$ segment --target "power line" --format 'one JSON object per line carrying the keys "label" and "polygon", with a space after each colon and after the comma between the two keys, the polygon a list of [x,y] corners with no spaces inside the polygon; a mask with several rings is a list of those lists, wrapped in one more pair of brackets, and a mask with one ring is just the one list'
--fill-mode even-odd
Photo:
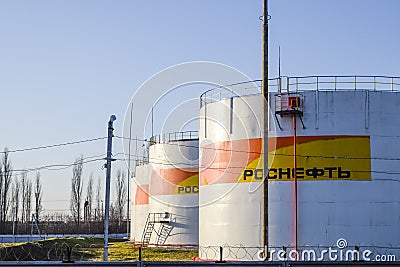
{"label": "power line", "polygon": [[[68,199],[51,199],[49,200],[42,200],[42,202],[52,202],[50,203],[57,202],[69,202],[72,200]],[[115,198],[111,198],[112,201],[114,201],[117,199]],[[33,199],[32,201],[34,201]]]}
{"label": "power line", "polygon": [[[51,171],[54,171],[67,169],[78,164],[80,164],[79,162],[77,163],[73,162],[75,163],[59,164],[54,164],[35,167],[30,168],[13,170],[13,172],[18,172],[22,173],[26,172],[27,173],[35,171],[43,170],[43,169]],[[104,158],[98,158],[105,155],[103,154],[99,155],[93,156],[83,158],[83,160],[82,164],[85,164],[93,162],[100,161],[104,160]]]}
{"label": "power line", "polygon": [[0,153],[4,153],[3,154],[8,152],[9,153],[21,152],[37,150],[51,148],[64,146],[77,144],[91,142],[105,139],[108,137],[97,137],[99,138],[95,138],[82,140],[70,142],[55,144],[43,146],[33,147],[29,148],[17,149],[13,150],[1,151]]}

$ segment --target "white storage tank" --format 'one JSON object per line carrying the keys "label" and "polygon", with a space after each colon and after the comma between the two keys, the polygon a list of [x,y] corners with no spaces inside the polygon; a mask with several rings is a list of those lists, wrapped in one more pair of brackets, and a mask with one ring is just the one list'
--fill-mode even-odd
{"label": "white storage tank", "polygon": [[[400,87],[398,78],[382,77],[297,77],[285,79],[284,91],[271,85],[269,122],[269,210],[269,248],[273,258],[277,260],[277,251],[285,247],[286,251],[296,250],[300,254],[293,253],[289,256],[301,259],[303,249],[315,249],[317,259],[321,257],[326,260],[327,256],[321,255],[321,248],[350,249],[371,250],[370,258],[379,252],[379,248],[400,247],[400,193],[400,182],[398,162],[400,158],[400,137],[398,133],[400,122]],[[212,90],[203,95],[200,112],[199,135],[202,157],[200,161],[200,228],[199,233],[200,259],[219,259],[218,253],[213,253],[214,247],[225,246],[223,258],[229,260],[256,260],[257,250],[262,247],[261,181],[263,176],[261,152],[262,145],[261,132],[261,112],[262,96],[238,91],[226,97],[215,98],[216,91]],[[280,84],[277,79],[269,82],[274,85]]]}
{"label": "white storage tank", "polygon": [[[245,250],[236,256],[230,253],[241,247],[252,247],[255,254],[261,245],[261,190],[258,183],[237,183],[244,169],[260,157],[261,147],[260,137],[262,129],[261,120],[261,96],[257,94],[242,98],[233,96],[201,105],[199,120],[200,164],[199,225],[199,247],[200,258],[206,260],[219,260],[219,245],[224,247],[223,259],[232,260],[251,260],[252,258]],[[207,101],[211,99],[208,94],[203,96],[203,101],[207,97]]]}
{"label": "white storage tank", "polygon": [[138,244],[142,243],[142,236],[149,210],[149,185],[150,177],[152,173],[152,166],[148,163],[146,158],[145,162],[140,162],[136,167],[136,171],[135,175],[132,180],[132,188],[131,192],[133,192],[132,199],[131,225],[131,233],[130,240]]}
{"label": "white storage tank", "polygon": [[151,138],[149,150],[149,160],[153,168],[153,171],[150,179],[149,188],[150,197],[149,202],[149,212],[146,230],[146,241],[149,245],[164,246],[198,246],[198,194],[199,190],[198,179],[198,136],[197,132],[190,131],[165,134]]}

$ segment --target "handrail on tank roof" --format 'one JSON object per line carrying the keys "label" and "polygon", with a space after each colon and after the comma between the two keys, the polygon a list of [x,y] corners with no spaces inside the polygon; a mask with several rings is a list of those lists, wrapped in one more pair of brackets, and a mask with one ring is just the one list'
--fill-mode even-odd
{"label": "handrail on tank roof", "polygon": [[182,132],[175,132],[163,134],[156,135],[151,137],[150,140],[150,145],[152,145],[158,143],[164,143],[178,141],[198,140],[199,139],[198,135],[198,131],[184,131]]}
{"label": "handrail on tank roof", "polygon": [[[400,77],[392,76],[383,76],[379,75],[375,76],[357,75],[346,75],[338,76],[321,75],[317,76],[283,76],[276,78],[270,78],[268,81],[269,92],[286,93],[294,93],[304,91],[329,91],[352,90],[385,91],[400,91]],[[200,108],[207,104],[229,98],[254,95],[257,95],[261,93],[261,84],[262,80],[254,80],[252,81],[246,81],[212,88],[204,92],[200,97]]]}
{"label": "handrail on tank roof", "polygon": [[144,156],[136,158],[135,163],[135,165],[136,167],[144,165],[149,164],[149,157],[147,156]]}

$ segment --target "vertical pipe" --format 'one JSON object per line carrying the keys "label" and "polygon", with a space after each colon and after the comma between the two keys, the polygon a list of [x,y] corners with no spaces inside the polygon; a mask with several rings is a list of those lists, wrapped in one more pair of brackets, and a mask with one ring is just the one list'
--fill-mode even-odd
{"label": "vertical pipe", "polygon": [[368,129],[369,127],[369,92],[367,89],[365,92],[365,129]]}
{"label": "vertical pipe", "polygon": [[376,77],[374,75],[374,91],[376,91]]}
{"label": "vertical pipe", "polygon": [[204,138],[207,138],[207,104],[205,104],[204,107]]}
{"label": "vertical pipe", "polygon": [[264,0],[263,21],[262,55],[263,59],[262,63],[262,88],[263,100],[262,102],[263,108],[262,112],[263,138],[262,137],[263,142],[262,151],[264,176],[262,190],[262,221],[261,225],[262,229],[262,244],[264,249],[265,257],[268,261],[269,256],[268,249],[269,244],[268,239],[268,172],[268,118],[269,112],[268,89],[268,0]]}
{"label": "vertical pipe", "polygon": [[278,79],[278,92],[281,93],[282,87],[282,81],[280,76]]}
{"label": "vertical pipe", "polygon": [[138,156],[138,139],[136,134],[135,139],[135,166],[133,175],[136,176],[136,166],[138,165],[138,161],[137,163],[139,157]]}
{"label": "vertical pipe", "polygon": [[233,115],[234,117],[233,108],[233,97],[231,97],[230,100],[230,113],[229,128],[229,133],[232,134],[233,134]]}
{"label": "vertical pipe", "polygon": [[293,146],[294,158],[293,156],[294,163],[293,171],[294,187],[294,241],[295,251],[298,251],[298,227],[297,218],[298,220],[297,199],[297,158],[297,124],[296,113],[294,113],[293,116]]}
{"label": "vertical pipe", "polygon": [[280,47],[279,45],[278,56],[278,71],[279,87],[279,93],[281,93],[282,86],[281,82],[282,84],[281,77],[281,64],[280,51]]}
{"label": "vertical pipe", "polygon": [[357,78],[356,77],[358,76],[355,76],[354,79],[354,90],[357,90]]}
{"label": "vertical pipe", "polygon": [[334,89],[336,92],[337,86],[337,78],[335,75],[334,84]]}
{"label": "vertical pipe", "polygon": [[280,47],[279,45],[278,55],[279,53],[278,62],[278,75],[280,79],[281,77],[281,60],[280,55],[281,55],[280,51]]}

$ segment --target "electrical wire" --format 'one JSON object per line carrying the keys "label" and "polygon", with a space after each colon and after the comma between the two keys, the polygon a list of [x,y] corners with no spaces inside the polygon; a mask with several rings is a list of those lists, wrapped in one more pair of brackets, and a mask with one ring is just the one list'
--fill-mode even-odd
{"label": "electrical wire", "polygon": [[96,141],[105,139],[108,137],[100,137],[96,138],[82,140],[69,142],[56,144],[51,145],[41,146],[28,148],[9,150],[5,151],[1,151],[0,153],[4,153],[3,154],[8,152],[9,153],[21,152],[37,150],[51,148],[64,146],[78,144]]}
{"label": "electrical wire", "polygon": [[[46,170],[53,171],[64,170],[74,166],[78,164],[80,164],[80,162],[73,162],[75,163],[55,164],[47,165],[36,167],[21,169],[12,170],[14,171],[12,172],[27,173],[37,171],[45,169]],[[82,164],[85,164],[102,160],[104,160],[104,158],[98,158],[103,156],[106,154],[99,154],[101,155],[92,156],[83,158]]]}

